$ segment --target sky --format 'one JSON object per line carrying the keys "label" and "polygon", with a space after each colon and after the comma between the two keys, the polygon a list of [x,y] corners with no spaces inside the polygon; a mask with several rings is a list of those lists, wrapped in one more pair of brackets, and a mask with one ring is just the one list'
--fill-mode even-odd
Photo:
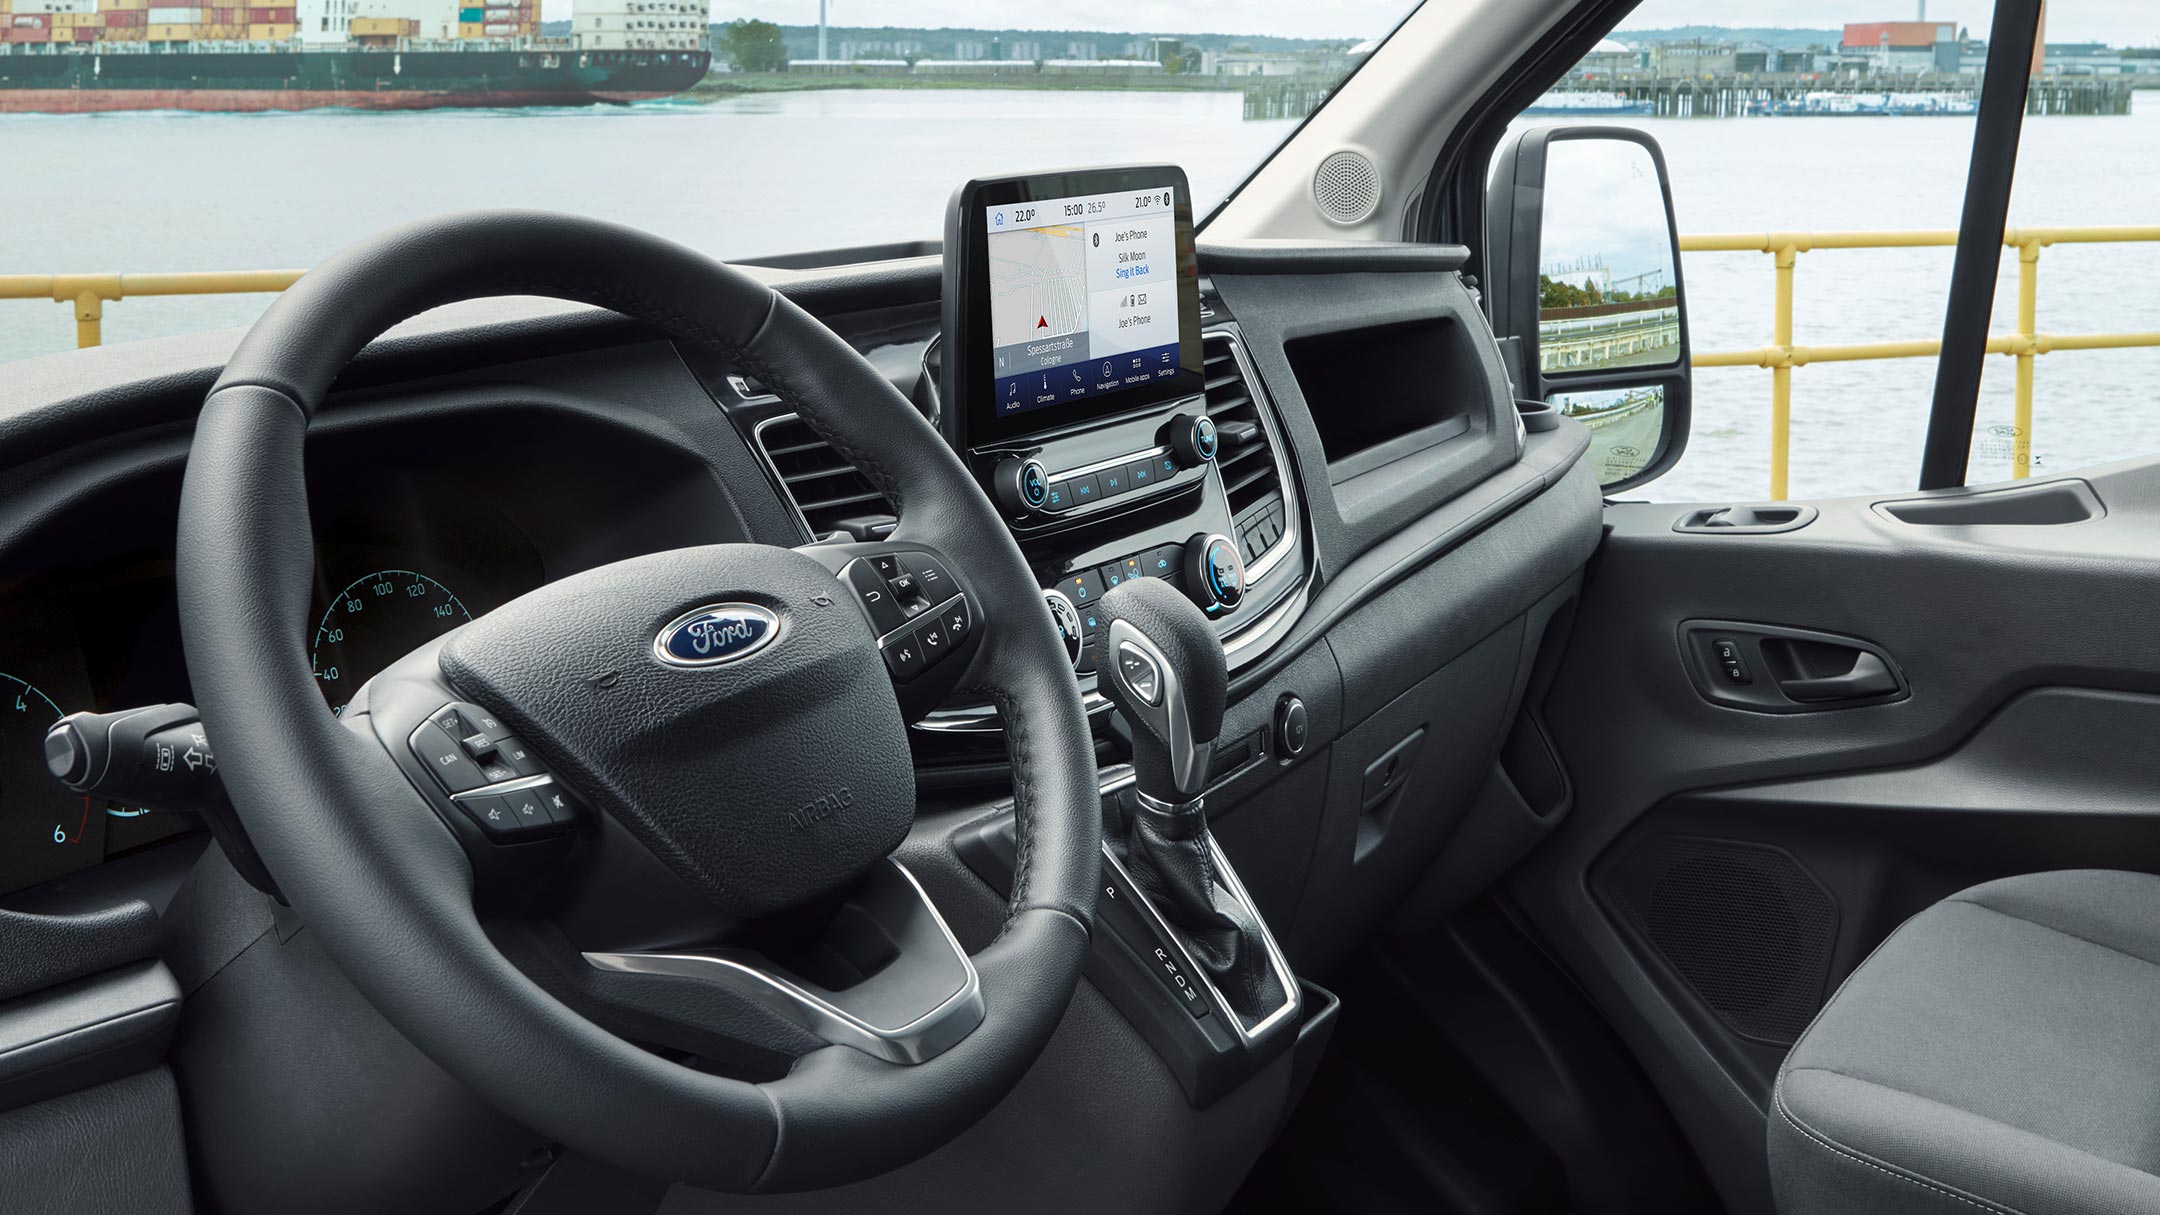
{"label": "sky", "polygon": [[[1014,6],[1009,0],[828,0],[827,21],[834,26],[864,26],[1094,29],[1118,32],[1208,32],[1361,39],[1387,33],[1410,6],[1410,0],[1092,0],[1087,4]],[[1620,27],[1620,31],[1712,22],[1728,26],[1838,27],[1848,21],[1913,18],[1919,0],[1646,0]],[[2099,41],[2132,46],[2160,45],[2160,0],[2054,0],[2048,6],[2048,38],[2057,41]],[[816,24],[819,0],[711,0],[713,21],[752,17],[789,25]],[[1929,19],[1957,21],[1984,39],[1993,0],[1925,0]],[[568,18],[572,0],[544,0],[545,17]]]}

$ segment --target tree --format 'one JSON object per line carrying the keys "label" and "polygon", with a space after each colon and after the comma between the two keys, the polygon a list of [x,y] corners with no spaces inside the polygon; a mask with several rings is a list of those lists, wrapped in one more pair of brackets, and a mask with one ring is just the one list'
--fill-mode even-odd
{"label": "tree", "polygon": [[721,26],[720,48],[734,70],[744,72],[778,72],[787,69],[788,60],[780,27],[770,22],[752,19],[740,19]]}

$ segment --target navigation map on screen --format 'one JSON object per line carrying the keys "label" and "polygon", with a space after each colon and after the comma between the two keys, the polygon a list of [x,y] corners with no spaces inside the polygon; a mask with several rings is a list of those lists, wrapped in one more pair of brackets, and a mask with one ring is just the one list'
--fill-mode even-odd
{"label": "navigation map on screen", "polygon": [[986,209],[988,281],[997,414],[1001,416],[1139,386],[1178,374],[1180,321],[1176,281],[1175,190],[1160,188],[992,206]]}

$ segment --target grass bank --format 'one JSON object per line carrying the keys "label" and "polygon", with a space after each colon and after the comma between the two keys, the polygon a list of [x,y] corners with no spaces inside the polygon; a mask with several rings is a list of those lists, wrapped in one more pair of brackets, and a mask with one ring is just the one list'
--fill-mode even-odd
{"label": "grass bank", "polygon": [[1027,91],[1089,91],[1240,92],[1242,86],[1212,77],[1057,76],[1005,74],[923,77],[919,76],[823,75],[784,73],[728,73],[711,75],[678,96],[685,98],[709,100],[746,94],[808,91],[876,89],[903,90],[999,89]]}

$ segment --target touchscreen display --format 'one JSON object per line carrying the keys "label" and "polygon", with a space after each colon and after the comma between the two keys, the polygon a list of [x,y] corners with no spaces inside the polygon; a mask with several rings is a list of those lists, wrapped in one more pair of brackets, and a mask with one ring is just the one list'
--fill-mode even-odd
{"label": "touchscreen display", "polygon": [[995,413],[1001,417],[1175,378],[1179,373],[1181,330],[1175,187],[1157,187],[987,206],[982,213]]}

